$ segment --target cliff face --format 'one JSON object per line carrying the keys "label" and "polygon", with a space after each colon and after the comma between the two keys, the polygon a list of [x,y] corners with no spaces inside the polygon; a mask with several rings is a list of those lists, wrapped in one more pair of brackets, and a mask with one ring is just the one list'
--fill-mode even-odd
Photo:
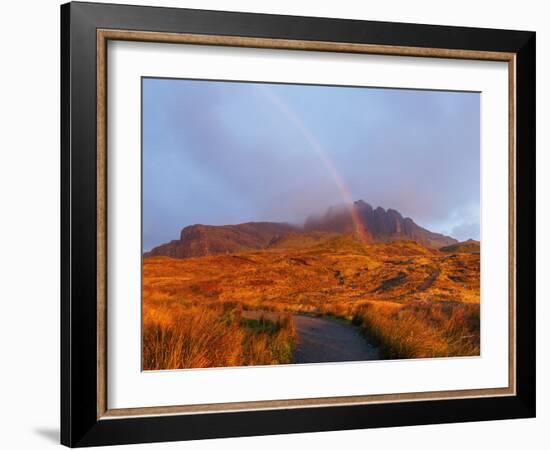
{"label": "cliff face", "polygon": [[288,224],[267,222],[251,222],[235,225],[212,226],[208,225],[194,225],[183,228],[180,235],[180,239],[172,241],[154,248],[143,256],[167,256],[175,258],[185,258],[236,252],[263,248],[267,246],[271,240],[292,231],[294,228]]}
{"label": "cliff face", "polygon": [[[393,209],[386,210],[380,207],[374,209],[366,202],[360,200],[349,206],[331,207],[324,216],[310,216],[306,221],[304,227],[306,231],[323,231],[345,233],[356,231],[356,225],[360,226],[366,237],[373,241],[386,242],[395,240],[406,239],[413,240],[427,247],[438,248],[454,244],[459,241],[438,233],[434,233],[417,225],[410,217],[405,218],[397,211]],[[354,224],[354,216],[358,219]]]}
{"label": "cliff face", "polygon": [[145,257],[154,256],[166,256],[179,259],[263,249],[279,245],[283,242],[297,247],[326,238],[325,234],[353,234],[357,232],[357,226],[361,227],[361,235],[373,242],[389,242],[399,240],[412,240],[426,247],[438,249],[458,243],[454,238],[431,232],[419,226],[410,218],[405,218],[397,211],[393,209],[386,210],[380,207],[374,209],[366,202],[358,200],[353,205],[332,207],[322,216],[310,216],[306,221],[303,228],[297,228],[285,223],[265,222],[251,222],[234,225],[215,226],[198,224],[183,228],[179,239],[161,245],[144,254]]}

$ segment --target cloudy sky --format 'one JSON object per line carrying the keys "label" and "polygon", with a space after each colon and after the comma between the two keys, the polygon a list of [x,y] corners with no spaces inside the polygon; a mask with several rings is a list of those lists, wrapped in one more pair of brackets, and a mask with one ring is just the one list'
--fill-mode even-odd
{"label": "cloudy sky", "polygon": [[193,224],[232,224],[250,221],[280,221],[301,224],[308,215],[323,212],[330,206],[361,199],[375,207],[394,208],[430,230],[447,234],[461,240],[479,237],[480,175],[480,106],[478,93],[270,84],[144,78],[143,84],[143,250],[179,237],[180,228]]}

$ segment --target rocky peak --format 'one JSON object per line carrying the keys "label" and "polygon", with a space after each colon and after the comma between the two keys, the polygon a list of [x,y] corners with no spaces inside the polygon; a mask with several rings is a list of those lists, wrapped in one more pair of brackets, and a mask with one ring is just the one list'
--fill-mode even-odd
{"label": "rocky peak", "polygon": [[305,227],[306,231],[316,231],[349,232],[355,230],[354,219],[352,213],[352,207],[360,221],[365,235],[376,241],[388,241],[400,239],[412,239],[423,245],[437,248],[455,243],[454,239],[437,233],[433,233],[419,226],[410,218],[404,218],[399,211],[391,208],[387,210],[380,206],[373,209],[370,204],[362,200],[357,200],[349,207],[330,208],[324,216],[312,216],[306,220]]}
{"label": "rocky peak", "polygon": [[373,210],[372,206],[368,203],[367,203],[362,200],[358,200],[354,202],[354,206],[357,210],[362,211],[371,211]]}

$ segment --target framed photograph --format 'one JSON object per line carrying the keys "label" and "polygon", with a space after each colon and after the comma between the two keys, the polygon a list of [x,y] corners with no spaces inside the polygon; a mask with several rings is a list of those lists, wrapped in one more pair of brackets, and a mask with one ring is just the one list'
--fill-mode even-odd
{"label": "framed photograph", "polygon": [[535,32],[531,32],[71,2],[61,7],[62,220],[61,441],[70,447],[535,417]]}

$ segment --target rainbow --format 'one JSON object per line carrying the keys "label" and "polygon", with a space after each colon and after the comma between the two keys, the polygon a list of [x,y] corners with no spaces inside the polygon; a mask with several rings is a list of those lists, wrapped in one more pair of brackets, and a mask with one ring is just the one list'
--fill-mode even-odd
{"label": "rainbow", "polygon": [[329,158],[326,150],[300,117],[285,103],[281,97],[276,94],[265,85],[258,85],[259,92],[273,104],[300,133],[304,138],[310,148],[320,160],[335,184],[350,212],[352,219],[355,231],[360,240],[365,244],[369,240],[365,226],[357,210],[354,206],[354,201],[350,190],[345,183],[334,164]]}

